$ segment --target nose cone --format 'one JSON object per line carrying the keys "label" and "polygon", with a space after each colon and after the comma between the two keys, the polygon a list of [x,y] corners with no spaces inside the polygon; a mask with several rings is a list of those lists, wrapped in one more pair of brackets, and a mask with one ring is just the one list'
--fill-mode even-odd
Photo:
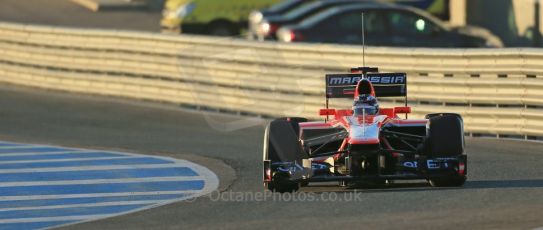
{"label": "nose cone", "polygon": [[379,134],[380,128],[376,118],[371,115],[370,119],[363,120],[356,117],[351,118],[350,136],[349,140],[349,144],[379,144]]}
{"label": "nose cone", "polygon": [[379,132],[377,127],[375,126],[356,126],[351,128],[351,136],[349,140],[349,144],[377,144],[380,142],[379,139]]}
{"label": "nose cone", "polygon": [[355,98],[358,98],[359,95],[369,94],[370,95],[375,96],[375,93],[374,88],[370,81],[367,79],[363,79],[359,81],[356,87],[355,96]]}

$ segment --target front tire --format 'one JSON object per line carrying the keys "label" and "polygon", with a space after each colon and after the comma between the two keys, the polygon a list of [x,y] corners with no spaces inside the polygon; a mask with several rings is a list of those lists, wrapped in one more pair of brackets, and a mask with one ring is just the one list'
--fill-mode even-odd
{"label": "front tire", "polygon": [[275,174],[273,177],[272,181],[267,183],[266,185],[268,190],[273,191],[271,192],[288,193],[295,192],[299,190],[300,186],[299,184],[288,180],[288,175],[279,174]]}
{"label": "front tire", "polygon": [[[270,160],[272,163],[277,162],[300,162],[308,157],[302,149],[298,139],[298,134],[296,130],[299,129],[298,122],[305,120],[280,119],[276,119],[269,124],[266,128],[264,137],[263,160]],[[272,172],[272,179],[270,182],[266,182],[266,188],[272,191],[280,192],[280,193],[297,191],[300,187],[299,183],[296,183],[289,180],[289,175],[283,172]]]}
{"label": "front tire", "polygon": [[461,116],[456,114],[432,114],[426,116],[429,120],[429,126],[427,130],[426,150],[428,155],[432,157],[455,157],[464,153],[464,137],[463,122]]}
{"label": "front tire", "polygon": [[[431,157],[460,157],[464,152],[465,143],[464,138],[463,121],[460,115],[456,114],[430,114],[425,117],[430,120],[427,132],[426,148],[426,154]],[[458,174],[454,172],[455,174],[449,176],[437,178],[430,178],[428,181],[432,187],[458,187],[463,186],[467,178],[465,175]]]}

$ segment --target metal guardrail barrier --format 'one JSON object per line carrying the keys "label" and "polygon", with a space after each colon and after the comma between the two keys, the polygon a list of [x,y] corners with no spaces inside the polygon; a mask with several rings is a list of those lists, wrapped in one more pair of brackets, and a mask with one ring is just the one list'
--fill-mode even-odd
{"label": "metal guardrail barrier", "polygon": [[[361,47],[332,45],[263,43],[231,39],[197,36],[178,36],[118,31],[71,29],[4,23],[0,23],[0,82],[50,89],[160,101],[229,112],[277,117],[282,116],[302,116],[316,119],[318,111],[324,104],[324,74],[333,71],[344,72],[351,67],[360,66],[362,58]],[[372,66],[379,66],[382,71],[400,71],[408,73],[409,103],[414,107],[412,117],[423,117],[426,113],[443,112],[455,112],[464,115],[466,133],[474,134],[491,135],[499,137],[519,137],[529,139],[543,137],[543,52],[539,49],[429,49],[387,48],[369,47],[366,53],[366,62]],[[339,101],[336,106],[350,106],[350,101]],[[390,105],[396,101],[384,103]]]}

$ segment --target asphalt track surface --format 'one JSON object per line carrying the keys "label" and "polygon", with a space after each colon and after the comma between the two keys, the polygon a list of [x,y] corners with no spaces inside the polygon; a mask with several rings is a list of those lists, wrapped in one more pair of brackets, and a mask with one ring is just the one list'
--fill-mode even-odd
{"label": "asphalt track surface", "polygon": [[[297,194],[315,194],[314,201],[294,201],[294,197],[269,198],[265,201],[240,201],[235,192],[262,192],[260,168],[262,139],[265,120],[253,126],[236,130],[234,125],[217,125],[222,124],[234,124],[242,118],[187,111],[174,106],[54,92],[6,86],[0,88],[0,136],[2,140],[76,147],[110,149],[182,157],[187,153],[223,161],[235,169],[236,179],[222,194],[226,194],[222,199],[216,194],[127,215],[66,227],[70,229],[250,229],[258,228],[317,229],[343,228],[382,229],[402,228],[433,229],[438,228],[453,229],[464,228],[487,229],[531,229],[543,226],[543,143],[487,139],[467,139],[467,151],[469,155],[469,179],[464,188],[432,188],[423,183],[412,183],[382,188],[357,191],[327,186],[305,188]],[[325,201],[320,198],[333,199],[324,192],[336,191],[338,201]],[[207,166],[221,178],[223,171]]]}

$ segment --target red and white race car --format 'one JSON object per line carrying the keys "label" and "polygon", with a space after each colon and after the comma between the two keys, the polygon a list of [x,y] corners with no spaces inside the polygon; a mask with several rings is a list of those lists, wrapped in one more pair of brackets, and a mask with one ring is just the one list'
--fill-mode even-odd
{"label": "red and white race car", "polygon": [[[405,97],[407,103],[407,78],[405,73],[378,73],[377,68],[361,67],[352,69],[350,74],[326,74],[326,108],[320,110],[320,115],[324,117],[322,121],[309,121],[304,118],[283,118],[272,121],[265,130],[263,154],[263,178],[265,186],[270,190],[280,192],[290,192],[298,190],[300,186],[315,182],[338,181],[340,186],[382,184],[395,180],[422,179],[428,180],[432,186],[462,186],[466,180],[467,170],[467,156],[464,151],[464,141],[463,122],[460,115],[448,113],[428,114],[425,119],[402,119],[398,114],[409,114],[412,108],[405,106],[390,108],[380,108],[377,98],[388,97]],[[328,109],[328,101],[333,98],[353,98],[353,107],[348,109]]]}

